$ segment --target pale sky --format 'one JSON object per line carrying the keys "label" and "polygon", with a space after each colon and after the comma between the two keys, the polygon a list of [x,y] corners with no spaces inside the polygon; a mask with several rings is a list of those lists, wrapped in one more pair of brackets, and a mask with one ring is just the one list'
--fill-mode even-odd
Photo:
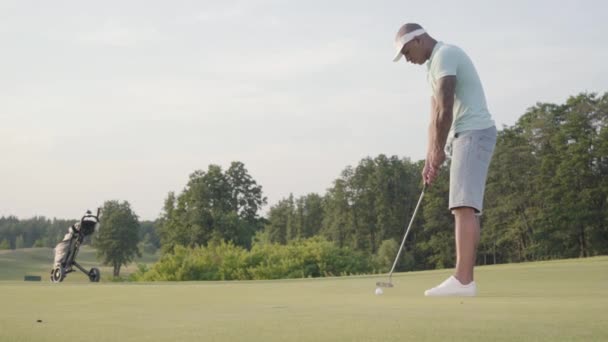
{"label": "pale sky", "polygon": [[168,191],[181,192],[192,172],[219,163],[225,170],[232,161],[242,161],[254,179],[262,186],[270,206],[292,193],[297,197],[312,192],[324,194],[347,165],[356,165],[363,157],[387,154],[419,160],[424,158],[430,94],[423,66],[393,63],[393,38],[401,23],[418,22],[436,39],[462,47],[472,59],[484,85],[488,103],[498,127],[514,124],[527,108],[539,102],[561,103],[578,92],[608,92],[608,3],[604,1],[248,1],[46,1],[0,0],[0,155],[0,215],[74,218],[108,200],[129,201],[141,219],[157,219]]}

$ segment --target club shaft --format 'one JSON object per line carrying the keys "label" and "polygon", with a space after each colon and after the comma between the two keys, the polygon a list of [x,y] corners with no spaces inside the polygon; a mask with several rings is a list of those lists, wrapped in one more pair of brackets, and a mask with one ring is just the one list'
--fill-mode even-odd
{"label": "club shaft", "polygon": [[417,212],[423,198],[425,191],[426,185],[424,185],[420,196],[407,228],[399,249],[389,274],[389,283],[392,276],[392,274],[395,268],[398,261],[406,240],[413,223]]}

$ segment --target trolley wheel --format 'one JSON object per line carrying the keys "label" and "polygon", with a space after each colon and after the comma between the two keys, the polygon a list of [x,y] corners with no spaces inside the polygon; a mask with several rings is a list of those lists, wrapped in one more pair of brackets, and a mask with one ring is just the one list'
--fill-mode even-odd
{"label": "trolley wheel", "polygon": [[100,278],[100,272],[98,268],[93,268],[89,271],[88,275],[91,282],[99,282]]}
{"label": "trolley wheel", "polygon": [[65,271],[62,266],[58,266],[54,268],[53,268],[51,272],[51,282],[56,283],[62,282],[66,275]]}

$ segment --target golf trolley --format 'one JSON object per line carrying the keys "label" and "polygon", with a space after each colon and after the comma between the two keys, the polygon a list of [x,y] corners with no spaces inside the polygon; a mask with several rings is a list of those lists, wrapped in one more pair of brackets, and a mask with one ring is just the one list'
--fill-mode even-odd
{"label": "golf trolley", "polygon": [[[100,272],[98,268],[93,268],[87,270],[77,263],[75,259],[78,253],[80,247],[86,237],[93,234],[99,226],[99,219],[100,209],[97,209],[97,215],[93,215],[90,211],[87,211],[80,221],[71,226],[63,241],[57,245],[56,250],[55,264],[51,272],[51,282],[56,283],[62,282],[68,274],[74,271],[74,267],[86,274],[91,282],[99,282],[100,278]],[[62,255],[56,253],[64,253]]]}

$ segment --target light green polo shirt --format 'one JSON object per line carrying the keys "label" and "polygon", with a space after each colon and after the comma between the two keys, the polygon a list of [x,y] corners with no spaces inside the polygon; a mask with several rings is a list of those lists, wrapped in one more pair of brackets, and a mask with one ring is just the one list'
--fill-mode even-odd
{"label": "light green polo shirt", "polygon": [[471,60],[463,50],[456,46],[437,42],[427,63],[427,79],[432,89],[434,97],[438,89],[438,82],[442,77],[449,76],[456,76],[456,83],[453,113],[453,120],[448,137],[452,137],[456,133],[468,130],[479,130],[488,128],[494,126],[494,122],[487,107],[486,100],[482,85],[476,70]]}

